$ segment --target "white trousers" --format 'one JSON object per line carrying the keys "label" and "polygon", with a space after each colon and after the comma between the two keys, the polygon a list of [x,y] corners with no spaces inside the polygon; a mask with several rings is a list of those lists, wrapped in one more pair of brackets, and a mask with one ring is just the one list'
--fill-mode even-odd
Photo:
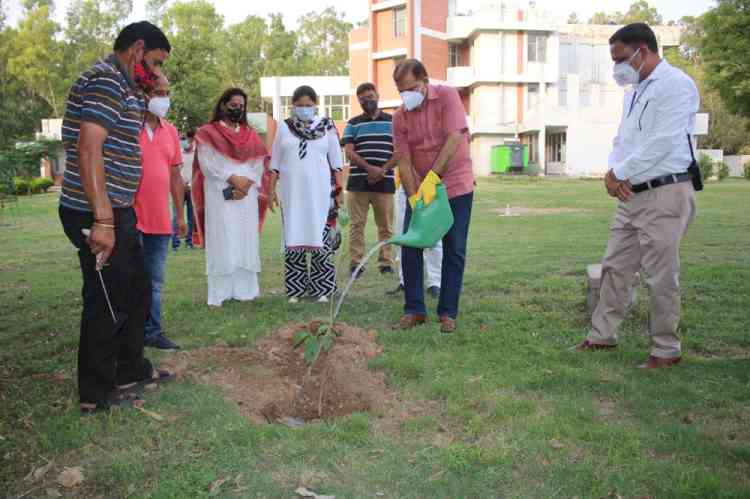
{"label": "white trousers", "polygon": [[[441,282],[443,251],[442,241],[439,241],[434,248],[424,250],[423,254],[426,268],[425,274],[426,284],[428,288],[441,286]],[[404,233],[405,208],[406,210],[407,197],[402,185],[397,191],[394,197],[395,203],[394,218],[395,222],[394,227],[394,234],[397,235]],[[401,249],[396,249],[396,260],[398,263],[400,285],[404,285],[403,272],[401,265]]]}
{"label": "white trousers", "polygon": [[249,301],[253,300],[259,296],[260,292],[257,272],[253,272],[243,269],[238,269],[231,274],[221,275],[208,275],[208,304],[212,306],[221,306],[223,301],[233,299],[241,301]]}

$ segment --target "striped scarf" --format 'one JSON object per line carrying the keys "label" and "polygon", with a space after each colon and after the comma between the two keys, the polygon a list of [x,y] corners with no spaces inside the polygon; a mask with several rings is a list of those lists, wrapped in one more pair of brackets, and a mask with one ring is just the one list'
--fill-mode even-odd
{"label": "striped scarf", "polygon": [[307,141],[312,140],[317,140],[324,137],[328,131],[334,127],[333,122],[328,118],[321,118],[313,128],[295,116],[286,120],[285,121],[292,133],[300,139],[298,150],[299,159],[304,159],[307,154]]}

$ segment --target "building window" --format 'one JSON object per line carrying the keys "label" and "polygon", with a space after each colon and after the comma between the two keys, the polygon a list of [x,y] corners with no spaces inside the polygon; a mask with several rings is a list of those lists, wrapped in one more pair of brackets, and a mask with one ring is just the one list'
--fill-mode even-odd
{"label": "building window", "polygon": [[533,109],[537,107],[539,102],[539,84],[529,84],[527,88],[528,95],[527,102],[527,109]]}
{"label": "building window", "polygon": [[405,7],[401,6],[393,10],[393,23],[394,37],[397,38],[401,37],[406,36],[407,26],[407,12]]}
{"label": "building window", "polygon": [[325,115],[335,121],[344,121],[349,119],[350,99],[348,95],[338,95],[336,96],[325,96],[324,101]]}
{"label": "building window", "polygon": [[460,66],[460,50],[459,46],[454,44],[449,44],[449,67],[456,67]]}
{"label": "building window", "polygon": [[527,36],[528,44],[528,62],[546,62],[546,54],[547,36],[543,34],[539,34],[529,33]]}
{"label": "building window", "polygon": [[547,161],[555,163],[566,163],[566,133],[554,133],[547,135],[547,148],[546,152],[547,156]]}

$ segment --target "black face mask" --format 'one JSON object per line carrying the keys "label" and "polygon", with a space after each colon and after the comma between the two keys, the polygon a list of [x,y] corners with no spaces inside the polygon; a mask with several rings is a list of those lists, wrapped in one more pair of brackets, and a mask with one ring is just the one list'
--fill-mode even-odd
{"label": "black face mask", "polygon": [[373,114],[378,110],[378,101],[376,100],[368,99],[361,102],[361,106],[365,113],[372,115]]}
{"label": "black face mask", "polygon": [[240,123],[244,114],[244,110],[241,108],[227,108],[226,115],[232,123]]}

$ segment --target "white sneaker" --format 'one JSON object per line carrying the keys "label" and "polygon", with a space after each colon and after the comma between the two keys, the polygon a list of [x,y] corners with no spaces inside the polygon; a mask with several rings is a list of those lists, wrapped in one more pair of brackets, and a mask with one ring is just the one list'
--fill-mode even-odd
{"label": "white sneaker", "polygon": [[291,304],[295,304],[299,303],[299,299],[295,297],[291,297],[289,300],[290,305]]}
{"label": "white sneaker", "polygon": [[321,296],[318,300],[319,303],[328,303],[329,301],[328,297],[324,296]]}

